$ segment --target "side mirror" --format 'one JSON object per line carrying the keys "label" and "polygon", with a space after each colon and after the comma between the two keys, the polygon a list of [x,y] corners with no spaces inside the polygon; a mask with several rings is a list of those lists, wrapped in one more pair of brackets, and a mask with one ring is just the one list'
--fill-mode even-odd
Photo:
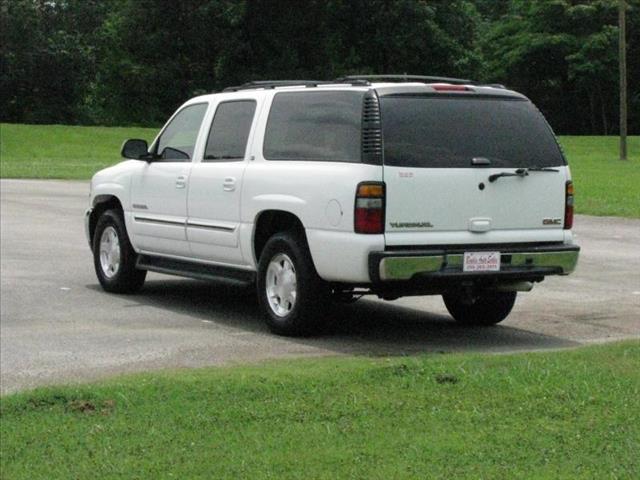
{"label": "side mirror", "polygon": [[129,159],[145,159],[149,158],[148,149],[148,145],[146,140],[138,139],[127,139],[123,144],[121,149],[121,153],[122,157]]}

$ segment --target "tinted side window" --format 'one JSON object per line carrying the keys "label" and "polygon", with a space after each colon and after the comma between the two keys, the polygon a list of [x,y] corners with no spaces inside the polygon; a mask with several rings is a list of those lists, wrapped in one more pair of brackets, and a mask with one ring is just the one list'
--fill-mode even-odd
{"label": "tinted side window", "polygon": [[246,101],[237,101],[225,102],[218,105],[209,134],[203,161],[230,160],[240,160],[244,159],[248,139],[257,103],[251,99]]}
{"label": "tinted side window", "polygon": [[363,98],[363,92],[306,92],[302,93],[289,92],[275,94],[266,127],[263,153],[267,160],[305,160],[351,162],[361,162],[361,121]]}
{"label": "tinted side window", "polygon": [[156,152],[161,155],[162,160],[171,161],[187,161],[192,157],[198,133],[205,113],[208,105],[205,103],[187,106],[178,113],[175,116],[167,126],[159,138]]}

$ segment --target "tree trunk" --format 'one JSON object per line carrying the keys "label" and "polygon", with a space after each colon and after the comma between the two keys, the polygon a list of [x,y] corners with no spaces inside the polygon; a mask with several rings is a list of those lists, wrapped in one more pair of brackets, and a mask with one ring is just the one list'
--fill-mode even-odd
{"label": "tree trunk", "polygon": [[626,59],[626,0],[619,0],[619,69],[620,91],[619,95],[620,101],[620,122],[619,126],[620,136],[620,160],[627,160],[627,82]]}

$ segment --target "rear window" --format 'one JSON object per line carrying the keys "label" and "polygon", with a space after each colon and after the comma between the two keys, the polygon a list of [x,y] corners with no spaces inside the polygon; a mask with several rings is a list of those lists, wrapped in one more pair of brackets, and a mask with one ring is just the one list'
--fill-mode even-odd
{"label": "rear window", "polygon": [[267,160],[294,160],[348,162],[360,162],[361,158],[361,121],[363,92],[306,92],[302,93],[288,92],[276,94],[272,104],[266,128],[263,152]]}
{"label": "rear window", "polygon": [[381,98],[381,109],[385,164],[394,166],[436,168],[458,168],[471,167],[471,160],[475,157],[489,158],[492,167],[510,167],[517,168],[535,166],[548,167],[565,165],[564,159],[552,131],[539,111],[527,100],[487,97],[461,98],[443,97],[390,96]]}

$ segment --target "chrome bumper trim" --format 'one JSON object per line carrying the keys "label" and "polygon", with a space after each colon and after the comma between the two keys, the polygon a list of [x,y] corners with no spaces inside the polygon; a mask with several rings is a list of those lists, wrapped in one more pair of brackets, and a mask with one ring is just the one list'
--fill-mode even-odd
{"label": "chrome bumper trim", "polygon": [[[442,251],[430,251],[423,254],[412,253],[403,255],[398,252],[374,252],[370,258],[373,281],[409,280],[416,275],[436,274],[439,276],[467,274],[462,270],[464,253],[449,253]],[[501,251],[501,268],[500,273],[527,273],[547,275],[552,274],[566,275],[574,271],[578,260],[579,252],[579,247],[570,245],[561,247],[514,251]],[[487,272],[480,275],[490,275],[495,272]],[[499,246],[495,246],[495,251],[500,251]]]}
{"label": "chrome bumper trim", "polygon": [[445,259],[445,255],[435,255],[431,256],[394,257],[383,258],[380,262],[379,267],[380,280],[394,280],[409,279],[417,273],[430,273],[439,271],[442,267]]}

